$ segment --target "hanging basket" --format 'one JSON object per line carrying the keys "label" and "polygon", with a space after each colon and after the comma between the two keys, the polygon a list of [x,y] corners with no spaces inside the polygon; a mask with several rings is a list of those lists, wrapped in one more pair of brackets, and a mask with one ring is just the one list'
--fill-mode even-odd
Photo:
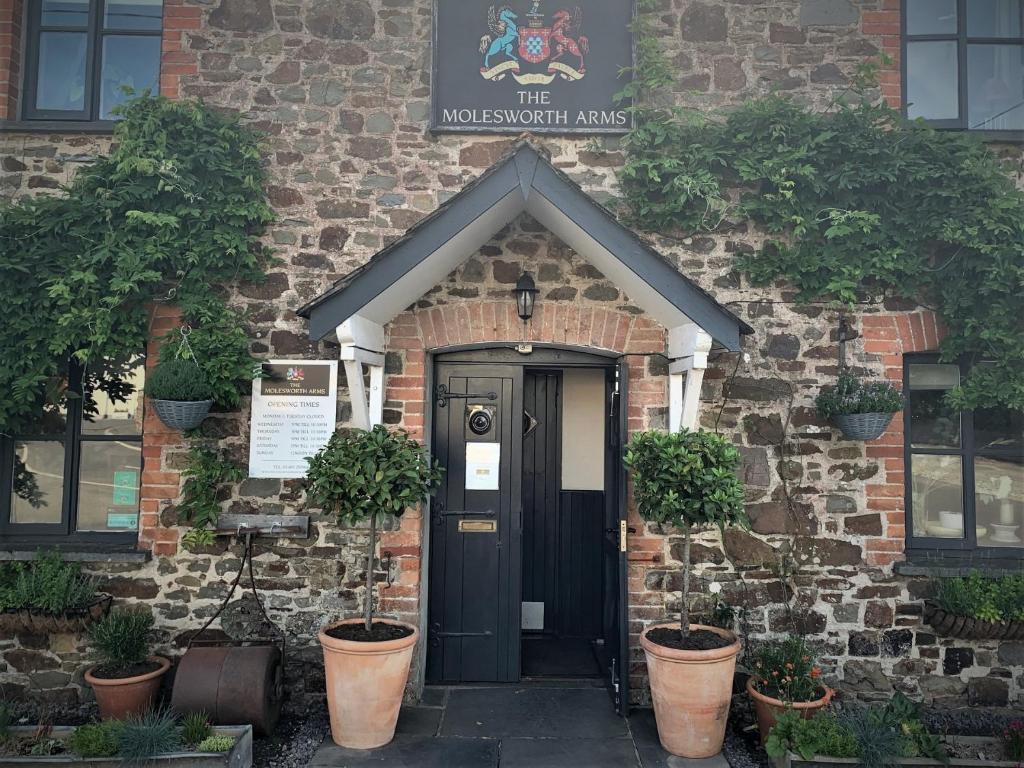
{"label": "hanging basket", "polygon": [[864,441],[874,440],[884,433],[893,418],[894,413],[859,413],[855,414],[838,414],[833,417],[834,422],[848,439]]}
{"label": "hanging basket", "polygon": [[109,612],[113,596],[104,594],[99,596],[91,605],[57,614],[42,613],[30,610],[21,610],[0,612],[0,634],[12,634],[22,632],[33,634],[72,634],[86,631],[90,625],[102,618]]}
{"label": "hanging basket", "polygon": [[985,639],[1008,640],[1017,640],[1024,639],[1024,620],[991,621],[950,613],[931,601],[926,601],[924,609],[924,619],[938,636],[977,640]]}
{"label": "hanging basket", "polygon": [[162,422],[171,429],[188,430],[199,426],[206,417],[214,401],[210,400],[196,401],[182,401],[160,400],[152,400],[155,411]]}

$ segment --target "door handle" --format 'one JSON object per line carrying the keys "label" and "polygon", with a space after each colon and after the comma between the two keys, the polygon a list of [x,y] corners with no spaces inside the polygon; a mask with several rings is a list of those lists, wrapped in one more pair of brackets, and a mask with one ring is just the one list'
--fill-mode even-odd
{"label": "door handle", "polygon": [[[612,535],[619,533],[620,529],[615,527],[612,527],[604,529],[604,533]],[[636,532],[635,527],[629,526],[626,529],[629,534],[635,534]]]}

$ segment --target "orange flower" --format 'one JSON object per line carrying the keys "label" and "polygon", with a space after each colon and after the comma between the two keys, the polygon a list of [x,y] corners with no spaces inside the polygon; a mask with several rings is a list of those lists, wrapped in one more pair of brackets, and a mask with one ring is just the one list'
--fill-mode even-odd
{"label": "orange flower", "polygon": [[813,667],[810,671],[810,677],[813,679],[818,679],[821,674],[821,669],[817,667]]}

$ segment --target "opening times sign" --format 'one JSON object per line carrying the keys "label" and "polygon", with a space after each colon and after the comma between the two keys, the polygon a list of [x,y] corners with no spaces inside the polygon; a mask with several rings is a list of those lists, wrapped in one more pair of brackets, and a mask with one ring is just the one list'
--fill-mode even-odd
{"label": "opening times sign", "polygon": [[325,446],[336,428],[338,363],[334,361],[274,360],[263,364],[264,377],[253,381],[250,434],[249,477],[292,479],[305,476],[308,466],[306,459]]}
{"label": "opening times sign", "polygon": [[501,4],[486,0],[435,0],[432,92],[433,104],[432,129],[439,132],[460,131],[470,132],[625,133],[630,129],[629,105],[617,102],[614,95],[622,89],[633,61],[633,41],[630,26],[634,11],[632,0],[510,0]]}

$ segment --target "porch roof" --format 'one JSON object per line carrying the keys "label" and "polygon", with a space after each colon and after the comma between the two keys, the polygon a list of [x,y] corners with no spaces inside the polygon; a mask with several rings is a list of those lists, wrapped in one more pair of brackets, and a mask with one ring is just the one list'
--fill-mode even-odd
{"label": "porch roof", "polygon": [[297,312],[309,320],[311,337],[319,341],[356,315],[382,327],[441,281],[516,217],[526,211],[627,293],[634,302],[667,329],[695,323],[721,347],[737,352],[740,335],[753,333],[752,329],[687,277],[553,165],[542,152],[527,141],[518,142],[507,155],[402,236]]}

